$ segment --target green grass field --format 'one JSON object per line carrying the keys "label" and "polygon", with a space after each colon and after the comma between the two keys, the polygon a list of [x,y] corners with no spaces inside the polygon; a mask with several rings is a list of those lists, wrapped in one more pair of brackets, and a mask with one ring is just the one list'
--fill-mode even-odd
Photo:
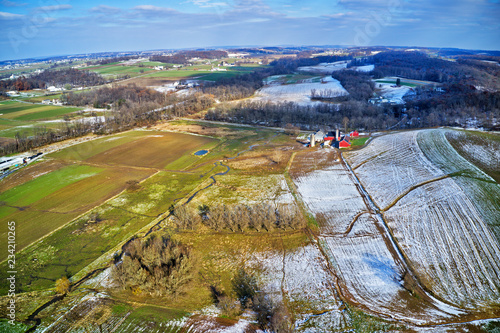
{"label": "green grass field", "polygon": [[[219,170],[208,163],[191,172],[183,173],[159,172],[149,167],[161,167],[186,155],[192,157],[192,153],[201,148],[214,148],[219,141],[205,137],[154,131],[132,131],[69,147],[50,156],[54,163],[60,163],[58,167],[49,168],[43,164],[32,166],[29,173],[20,173],[21,179],[9,178],[1,184],[8,190],[1,191],[0,221],[2,226],[0,237],[6,238],[6,221],[16,221],[17,251],[49,234],[45,240],[27,248],[19,255],[22,269],[26,274],[21,290],[30,290],[51,287],[56,279],[65,274],[73,275],[119,242],[128,237],[165,211],[178,200],[194,191],[200,184],[207,181],[211,174],[225,170]],[[88,226],[88,214],[68,224],[72,220],[94,208],[100,212],[102,223]],[[32,268],[30,263],[47,248],[54,250],[46,255],[54,261]],[[133,152],[122,153],[120,149],[131,144],[138,147],[137,154],[147,153],[137,160],[127,158],[126,154],[137,155]],[[106,203],[107,199],[115,196],[128,187],[129,182],[139,182],[146,181]],[[185,167],[201,159],[196,157],[194,161],[183,161],[178,167]],[[114,156],[114,165],[102,164]],[[89,166],[85,160],[94,160]],[[6,245],[0,240],[0,246]],[[11,186],[9,181],[16,183]]]}
{"label": "green grass field", "polygon": [[[377,80],[374,82],[378,83],[382,83],[393,84],[395,85],[396,84],[396,80]],[[415,84],[414,84],[401,81],[400,84],[401,86],[416,87],[419,85]]]}
{"label": "green grass field", "polygon": [[0,103],[0,137],[10,138],[14,138],[17,132],[25,133],[28,135],[33,135],[35,126],[43,126],[51,128],[57,127],[57,123],[45,123],[42,121],[49,120],[60,119],[67,115],[73,114],[82,108],[45,105],[25,103],[14,101],[5,101]]}
{"label": "green grass field", "polygon": [[113,65],[114,66],[109,66],[93,69],[92,71],[96,72],[103,75],[109,74],[107,75],[131,74],[136,74],[143,72],[151,71],[152,70],[146,67],[131,66]]}
{"label": "green grass field", "polygon": [[141,63],[145,66],[164,66],[168,64],[166,64],[161,62],[153,61],[146,61]]}
{"label": "green grass field", "polygon": [[[70,165],[38,177],[21,185],[12,188],[1,195],[0,199],[4,204],[0,208],[0,221],[1,225],[0,234],[3,238],[0,242],[1,246],[6,238],[7,228],[7,221],[16,221],[17,246],[19,250],[67,223],[76,217],[122,191],[126,187],[128,181],[136,180],[140,181],[153,173],[143,170],[105,169],[82,165]],[[6,254],[2,254],[0,260],[4,260]]]}
{"label": "green grass field", "polygon": [[227,71],[211,72],[210,70],[212,66],[210,65],[193,65],[195,66],[177,70],[159,71],[149,74],[143,76],[146,77],[153,77],[176,78],[189,78],[198,77],[202,80],[216,81],[225,78],[229,78],[254,71],[256,69],[264,66],[244,66],[226,67]]}
{"label": "green grass field", "polygon": [[171,78],[187,78],[201,76],[210,73],[209,71],[205,71],[183,70],[169,70],[167,71],[156,71],[150,74],[144,75],[144,77],[152,77]]}
{"label": "green grass field", "polygon": [[356,138],[355,138],[350,141],[353,147],[354,146],[360,146],[364,145],[369,138],[370,137],[364,137],[358,138],[360,137]]}
{"label": "green grass field", "polygon": [[[53,99],[60,99],[63,94],[62,93],[58,93],[56,94],[44,95],[35,97],[21,98],[20,100],[26,101],[32,103],[40,103],[44,100],[48,99],[52,100]],[[76,90],[75,92],[77,92]]]}

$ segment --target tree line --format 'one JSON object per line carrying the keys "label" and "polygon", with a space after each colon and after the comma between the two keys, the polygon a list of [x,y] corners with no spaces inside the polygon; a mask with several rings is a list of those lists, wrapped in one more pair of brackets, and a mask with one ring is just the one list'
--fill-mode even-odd
{"label": "tree line", "polygon": [[165,56],[161,55],[151,56],[150,59],[152,61],[156,61],[164,63],[183,64],[188,64],[190,59],[194,58],[207,59],[218,59],[227,57],[228,55],[227,51],[217,50],[208,50],[206,51],[185,51],[174,53],[173,55]]}
{"label": "tree line", "polygon": [[0,92],[8,91],[12,90],[23,91],[34,89],[44,89],[49,86],[63,87],[64,85],[69,84],[75,86],[92,86],[104,84],[106,81],[103,77],[96,73],[88,71],[74,69],[72,68],[65,68],[67,69],[53,70],[47,70],[35,75],[25,76],[21,76],[15,79],[3,80],[0,81]]}
{"label": "tree line", "polygon": [[[97,61],[96,64],[103,65],[123,61],[127,61],[133,59],[137,59],[140,57],[136,55],[134,56],[127,56],[115,57],[103,59]],[[92,65],[92,63],[87,63],[87,65]]]}
{"label": "tree line", "polygon": [[234,104],[219,104],[205,114],[205,119],[219,121],[276,127],[285,127],[288,123],[303,130],[313,130],[319,128],[332,129],[344,127],[344,118],[348,118],[348,128],[361,129],[368,131],[394,129],[405,129],[440,126],[463,126],[471,119],[476,119],[478,126],[493,128],[495,119],[500,119],[500,109],[498,105],[499,93],[477,92],[468,96],[458,94],[447,97],[437,96],[420,101],[408,102],[404,105],[373,105],[364,101],[351,100],[338,104],[323,103],[323,104],[305,106],[287,102],[276,103],[257,101],[247,101]]}
{"label": "tree line", "polygon": [[350,120],[348,125],[352,128],[363,128],[369,131],[377,129],[386,128],[395,125],[399,120],[393,115],[398,112],[390,106],[379,107],[370,104],[357,101],[350,101],[340,104],[325,103],[314,105],[301,105],[290,102],[280,102],[276,103],[257,101],[245,101],[234,104],[219,104],[207,112],[205,116],[206,120],[222,121],[255,125],[261,125],[275,127],[284,127],[288,124],[298,127],[303,130],[313,130],[319,127],[333,129],[343,127],[343,119],[347,116]]}
{"label": "tree line", "polygon": [[173,220],[179,229],[188,230],[196,230],[200,225],[204,225],[216,231],[220,231],[225,230],[233,232],[245,232],[249,230],[259,231],[290,230],[300,229],[306,227],[306,222],[298,208],[296,206],[280,204],[274,205],[263,203],[252,205],[236,205],[232,206],[220,205],[215,205],[211,207],[203,204],[196,209],[192,207],[180,206],[172,209],[172,213]]}

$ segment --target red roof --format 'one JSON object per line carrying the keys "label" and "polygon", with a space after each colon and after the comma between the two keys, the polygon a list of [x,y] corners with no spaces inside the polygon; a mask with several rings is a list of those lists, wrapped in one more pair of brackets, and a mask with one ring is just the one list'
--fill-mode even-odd
{"label": "red roof", "polygon": [[328,136],[324,138],[324,141],[335,141],[335,138],[331,136]]}
{"label": "red roof", "polygon": [[342,148],[346,148],[350,147],[351,144],[347,141],[345,140],[343,140],[339,142],[339,147]]}
{"label": "red roof", "polygon": [[358,132],[355,130],[351,132],[350,135],[351,136],[356,137],[354,136],[359,136],[359,132]]}

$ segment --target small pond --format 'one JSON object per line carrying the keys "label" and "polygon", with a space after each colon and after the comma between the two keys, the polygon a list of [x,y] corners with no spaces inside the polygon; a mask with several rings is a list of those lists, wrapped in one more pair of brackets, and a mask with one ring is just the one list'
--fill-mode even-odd
{"label": "small pond", "polygon": [[193,154],[197,156],[202,156],[207,154],[208,152],[208,150],[200,150],[196,152]]}

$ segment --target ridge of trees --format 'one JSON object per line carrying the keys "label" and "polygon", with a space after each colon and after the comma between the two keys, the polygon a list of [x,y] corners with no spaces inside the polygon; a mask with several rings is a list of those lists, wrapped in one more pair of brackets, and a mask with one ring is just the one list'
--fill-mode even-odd
{"label": "ridge of trees", "polygon": [[478,64],[478,62],[464,60],[452,61],[431,57],[424,53],[418,52],[391,51],[389,52],[381,52],[371,57],[376,68],[370,73],[376,78],[381,78],[387,76],[398,76],[410,79],[432,81],[442,83],[457,84],[477,86],[481,86],[496,90],[500,89],[500,81],[498,77],[498,71],[492,69],[486,63]]}
{"label": "ridge of trees", "polygon": [[371,79],[371,76],[367,73],[349,70],[342,70],[333,72],[332,77],[338,80],[342,85],[349,93],[348,98],[351,100],[366,101],[374,96],[375,84]]}
{"label": "ridge of trees", "polygon": [[271,231],[276,229],[285,230],[291,230],[304,228],[307,225],[301,213],[296,206],[280,204],[273,206],[269,204],[262,203],[253,205],[238,205],[232,206],[220,205],[216,205],[209,207],[205,205],[198,207],[198,212],[191,207],[180,206],[173,209],[173,220],[179,229],[193,230],[197,228],[202,224],[216,231],[227,230],[233,232],[245,232],[249,230],[262,231]]}
{"label": "ridge of trees", "polygon": [[208,50],[204,51],[187,51],[179,52],[169,56],[162,56],[158,55],[149,57],[151,61],[156,61],[165,63],[182,64],[187,64],[191,58],[210,59],[218,59],[223,58],[228,56],[227,51],[215,50]]}
{"label": "ridge of trees", "polygon": [[3,80],[0,81],[0,90],[2,92],[11,90],[24,91],[34,89],[36,88],[43,89],[49,86],[61,87],[67,84],[70,84],[74,86],[92,86],[104,84],[106,81],[103,77],[96,73],[88,71],[74,69],[72,68],[65,68],[67,69],[51,70],[46,70],[38,74],[29,76],[21,76],[15,79]]}
{"label": "ridge of trees", "polygon": [[104,65],[108,64],[122,61],[126,61],[139,58],[140,57],[136,55],[134,56],[128,56],[114,57],[110,58],[102,59],[96,62],[96,63],[100,65]]}
{"label": "ridge of trees", "polygon": [[343,117],[349,117],[349,128],[360,128],[368,131],[384,129],[406,129],[439,126],[461,126],[471,119],[475,119],[479,125],[488,128],[492,128],[494,119],[500,119],[500,92],[479,91],[471,89],[467,94],[455,93],[435,95],[419,100],[408,100],[406,105],[395,105],[385,104],[377,106],[363,101],[350,100],[341,104],[326,103],[315,105],[304,106],[289,102],[281,102],[277,103],[257,101],[246,101],[234,104],[224,103],[217,105],[206,113],[205,119],[219,121],[276,127],[284,127],[288,124],[299,127],[304,130],[310,130],[327,127],[331,129],[343,127]]}

